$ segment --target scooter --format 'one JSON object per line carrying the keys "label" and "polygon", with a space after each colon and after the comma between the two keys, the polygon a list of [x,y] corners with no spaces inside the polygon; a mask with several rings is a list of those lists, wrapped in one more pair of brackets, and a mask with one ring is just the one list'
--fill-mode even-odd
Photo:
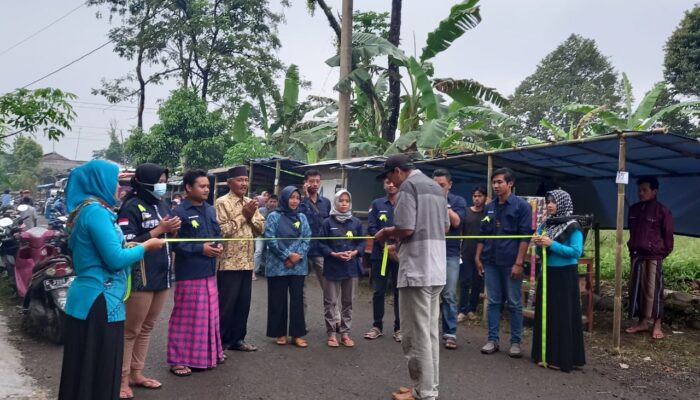
{"label": "scooter", "polygon": [[8,277],[9,284],[14,293],[16,291],[16,287],[14,270],[15,266],[15,257],[19,248],[18,235],[24,227],[23,222],[27,217],[20,217],[13,219],[6,217],[0,219],[0,258],[2,262],[2,268]]}
{"label": "scooter", "polygon": [[34,267],[31,282],[24,297],[22,309],[22,328],[27,331],[39,332],[44,335],[52,342],[59,345],[64,342],[66,321],[65,307],[69,288],[75,276],[71,258],[67,255],[59,254],[42,261]]}
{"label": "scooter", "polygon": [[35,266],[42,261],[56,256],[60,254],[60,248],[51,244],[50,240],[56,236],[57,232],[53,230],[42,227],[36,227],[20,233],[20,246],[15,259],[15,279],[18,297],[25,297],[28,287],[32,279],[32,276]]}

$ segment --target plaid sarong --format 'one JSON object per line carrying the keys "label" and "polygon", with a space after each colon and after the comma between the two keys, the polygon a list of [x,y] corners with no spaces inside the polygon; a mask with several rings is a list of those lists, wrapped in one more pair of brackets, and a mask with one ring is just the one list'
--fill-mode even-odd
{"label": "plaid sarong", "polygon": [[194,368],[212,368],[216,366],[218,361],[222,361],[224,356],[220,336],[218,294],[215,275],[207,278],[180,281],[176,282],[174,298],[174,307],[169,321],[167,355],[167,362],[171,365],[183,365]]}

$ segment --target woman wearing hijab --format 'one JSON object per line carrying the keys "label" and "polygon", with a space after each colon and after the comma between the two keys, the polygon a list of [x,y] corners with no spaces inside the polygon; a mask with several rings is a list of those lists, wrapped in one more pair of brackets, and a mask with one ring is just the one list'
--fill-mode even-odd
{"label": "woman wearing hijab", "polygon": [[[152,329],[165,304],[172,281],[171,265],[171,248],[166,244],[161,250],[145,255],[143,264],[134,264],[132,271],[132,294],[126,302],[126,314],[124,340],[124,351],[120,395],[122,399],[133,398],[132,385],[149,389],[159,389],[162,385],[157,380],[145,377],[143,373]],[[118,223],[127,241],[141,243],[153,238],[167,238],[180,228],[180,219],[172,216],[169,206],[162,200],[167,188],[168,170],[160,165],[145,163],[138,166],[131,182],[132,191],[126,197],[119,211]]]}
{"label": "woman wearing hijab", "polygon": [[304,281],[308,271],[308,263],[307,256],[311,232],[305,215],[297,211],[301,198],[299,190],[293,186],[287,186],[281,191],[278,208],[270,213],[266,218],[264,237],[273,239],[266,242],[266,274],[268,285],[268,309],[267,336],[276,338],[277,345],[285,345],[290,335],[294,345],[303,348],[308,346],[307,342],[302,338],[306,333],[303,299]]}
{"label": "woman wearing hijab", "polygon": [[[583,250],[583,232],[573,213],[573,206],[570,195],[562,190],[554,190],[546,193],[546,209],[548,216],[544,223],[538,228],[538,235],[533,239],[536,246],[547,247],[547,311],[546,362],[548,367],[568,372],[585,364],[585,357],[578,274],[578,260]],[[541,353],[542,315],[542,282],[540,277],[537,287],[535,319],[533,334],[532,360],[539,365],[543,365]]]}
{"label": "woman wearing hijab", "polygon": [[[336,336],[336,321],[340,321],[339,332],[341,336],[340,343],[347,347],[354,347],[354,342],[349,335],[351,327],[353,297],[358,278],[362,271],[360,261],[364,252],[365,240],[351,238],[363,236],[363,230],[361,222],[352,213],[352,201],[350,193],[346,189],[342,189],[335,194],[331,208],[330,215],[322,224],[320,237],[340,237],[348,239],[322,239],[318,241],[321,252],[324,256],[324,268],[323,273],[325,281],[323,289],[325,323],[328,336],[327,345],[334,348],[339,346]],[[341,306],[340,316],[337,315],[339,301]]]}
{"label": "woman wearing hijab", "polygon": [[118,217],[110,210],[117,203],[118,165],[102,160],[93,160],[74,169],[70,174],[66,192],[69,215],[68,228],[70,235],[68,243],[73,255],[73,265],[77,275],[68,292],[66,307],[66,336],[59,394],[58,398],[68,400],[118,399],[122,364],[125,310],[124,300],[127,295],[127,279],[131,265],[143,258],[145,253],[161,249],[165,243],[162,239],[152,238],[139,245],[124,249],[124,237],[116,222]]}

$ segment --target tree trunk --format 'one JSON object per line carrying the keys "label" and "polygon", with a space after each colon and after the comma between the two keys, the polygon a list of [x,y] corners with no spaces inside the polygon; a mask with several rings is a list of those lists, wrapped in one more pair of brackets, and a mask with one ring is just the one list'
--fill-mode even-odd
{"label": "tree trunk", "polygon": [[143,55],[144,51],[143,47],[140,47],[139,50],[137,60],[136,72],[139,85],[139,99],[137,115],[137,127],[143,130],[143,114],[145,106],[145,91],[146,83],[143,77],[142,72]]}
{"label": "tree trunk", "polygon": [[[383,119],[382,128],[382,138],[392,144],[395,140],[395,133],[397,129],[399,113],[400,113],[400,92],[401,88],[400,83],[399,67],[390,55],[388,61],[389,86],[388,107],[388,118]],[[390,27],[388,39],[391,43],[398,47],[400,40],[401,14],[402,0],[392,0],[392,5]]]}
{"label": "tree trunk", "polygon": [[[352,66],[352,26],[353,0],[343,0],[342,7],[342,34],[340,44],[340,80],[344,79],[350,74]],[[349,158],[350,114],[350,91],[340,91],[339,98],[338,131],[336,145],[336,158],[340,160]]]}
{"label": "tree trunk", "polygon": [[321,8],[326,16],[331,27],[336,34],[339,44],[341,40],[341,28],[338,22],[335,17],[331,11],[329,6],[326,4],[325,0],[316,0],[316,2]]}

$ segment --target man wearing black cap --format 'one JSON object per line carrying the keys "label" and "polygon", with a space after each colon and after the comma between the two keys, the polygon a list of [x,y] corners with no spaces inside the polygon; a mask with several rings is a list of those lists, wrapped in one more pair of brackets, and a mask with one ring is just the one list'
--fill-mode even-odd
{"label": "man wearing black cap", "polygon": [[257,350],[256,346],[245,341],[247,330],[247,323],[251,302],[253,268],[254,270],[254,237],[261,235],[264,230],[264,218],[258,209],[258,202],[245,196],[248,189],[248,169],[244,166],[239,166],[229,169],[227,182],[230,192],[215,201],[217,216],[223,238],[247,238],[251,240],[229,241],[224,242],[224,250],[219,259],[217,278],[220,308],[221,337],[223,346],[230,350],[249,351]]}
{"label": "man wearing black cap", "polygon": [[447,201],[442,188],[434,181],[415,168],[409,157],[403,154],[390,156],[385,162],[384,171],[377,179],[389,179],[400,190],[394,213],[394,226],[382,229],[376,235],[376,240],[384,242],[390,239],[397,240],[399,261],[398,278],[400,319],[403,336],[402,347],[408,362],[409,373],[413,381],[414,388],[401,388],[393,394],[393,400],[434,399],[438,398],[439,356],[439,296],[446,282],[446,259],[445,234],[450,226]]}

